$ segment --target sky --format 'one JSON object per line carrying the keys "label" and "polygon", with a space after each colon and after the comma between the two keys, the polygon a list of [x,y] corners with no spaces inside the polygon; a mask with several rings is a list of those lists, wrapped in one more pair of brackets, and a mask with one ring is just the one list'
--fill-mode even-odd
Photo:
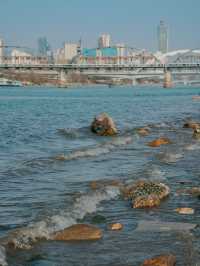
{"label": "sky", "polygon": [[157,48],[157,26],[160,20],[164,20],[169,27],[169,50],[188,48],[200,48],[200,0],[0,0],[0,38],[4,39],[8,45],[18,45],[36,48],[38,37],[46,36],[50,43],[53,49],[62,47],[63,42],[77,42],[81,37],[84,47],[97,47],[97,37],[103,33],[110,33],[112,37],[113,43],[124,43],[130,46],[155,51]]}

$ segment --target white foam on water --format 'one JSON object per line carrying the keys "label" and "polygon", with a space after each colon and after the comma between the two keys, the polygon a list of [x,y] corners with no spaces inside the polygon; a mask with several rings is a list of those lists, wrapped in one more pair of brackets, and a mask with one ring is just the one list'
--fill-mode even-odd
{"label": "white foam on water", "polygon": [[156,156],[158,157],[160,161],[167,163],[174,163],[178,161],[183,158],[184,154],[183,153],[179,153],[165,152],[167,153],[162,153]]}
{"label": "white foam on water", "polygon": [[148,176],[151,180],[162,180],[166,179],[165,176],[165,172],[161,170],[158,166],[154,165],[151,166],[153,167],[148,168],[146,171],[146,172]]}
{"label": "white foam on water", "polygon": [[64,229],[78,222],[78,220],[82,219],[88,214],[96,212],[99,204],[103,201],[107,201],[115,198],[119,196],[120,192],[119,188],[112,186],[108,186],[102,190],[90,192],[89,194],[85,194],[76,199],[70,211],[64,211],[57,215],[47,218],[46,220],[37,222],[38,223],[31,224],[27,227],[16,230],[10,233],[7,238],[7,242],[4,240],[5,245],[11,242],[15,248],[30,249],[34,243],[41,239],[51,239],[52,235],[56,232]]}
{"label": "white foam on water", "polygon": [[117,137],[112,140],[112,141],[96,146],[93,148],[89,148],[84,150],[80,150],[73,152],[70,154],[63,157],[64,160],[72,160],[87,157],[93,157],[101,155],[106,154],[116,149],[117,147],[126,145],[131,143],[132,142],[132,138],[130,137]]}
{"label": "white foam on water", "polygon": [[165,128],[170,128],[173,126],[168,123],[162,122],[159,123],[155,124],[148,125],[150,126],[148,127],[157,128],[159,129],[160,127],[160,129]]}
{"label": "white foam on water", "polygon": [[185,150],[191,151],[195,150],[199,150],[200,148],[200,144],[198,143],[194,144],[190,144],[186,146],[185,145]]}
{"label": "white foam on water", "polygon": [[67,128],[66,129],[64,128],[62,129],[58,129],[58,132],[64,136],[68,138],[72,138],[73,139],[78,138],[80,137],[80,133],[79,130],[81,129],[77,129]]}
{"label": "white foam on water", "polygon": [[6,260],[6,251],[4,247],[2,246],[0,246],[0,265],[3,266],[8,266],[8,264]]}

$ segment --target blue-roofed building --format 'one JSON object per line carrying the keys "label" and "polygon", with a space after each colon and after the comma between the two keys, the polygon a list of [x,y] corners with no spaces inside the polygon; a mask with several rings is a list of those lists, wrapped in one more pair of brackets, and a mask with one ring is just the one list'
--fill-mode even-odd
{"label": "blue-roofed building", "polygon": [[97,49],[93,48],[94,49],[83,48],[82,53],[83,56],[88,57],[96,57],[97,55]]}
{"label": "blue-roofed building", "polygon": [[118,53],[116,47],[108,47],[104,48],[100,48],[102,49],[97,48],[87,49],[89,48],[84,48],[82,51],[82,55],[86,57],[94,57],[98,56],[109,57],[116,57]]}
{"label": "blue-roofed building", "polygon": [[118,51],[117,47],[106,47],[104,48],[93,48],[89,49],[87,48],[83,48],[81,55],[81,61],[93,64],[112,63],[110,64],[116,63],[116,59],[118,55]]}
{"label": "blue-roofed building", "polygon": [[117,52],[117,48],[115,47],[108,47],[100,49],[101,53],[102,56],[105,57],[116,57],[118,55]]}

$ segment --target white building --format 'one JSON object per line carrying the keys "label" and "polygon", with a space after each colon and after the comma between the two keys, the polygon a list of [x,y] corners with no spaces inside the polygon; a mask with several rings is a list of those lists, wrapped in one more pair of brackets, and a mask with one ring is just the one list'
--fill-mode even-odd
{"label": "white building", "polygon": [[0,64],[4,63],[3,62],[4,52],[4,46],[3,48],[4,44],[4,42],[1,38],[0,40]]}
{"label": "white building", "polygon": [[15,49],[11,51],[11,57],[9,57],[7,63],[16,64],[34,65],[43,64],[47,64],[48,62],[48,61],[47,57],[38,57],[34,56],[30,53],[24,52],[26,51],[22,51]]}
{"label": "white building", "polygon": [[98,42],[98,46],[101,50],[101,48],[106,48],[111,46],[111,38],[109,34],[103,34],[99,37]]}
{"label": "white building", "polygon": [[118,44],[116,45],[117,51],[117,63],[120,64],[124,64],[124,61],[126,60],[124,60],[126,56],[126,48],[124,44]]}
{"label": "white building", "polygon": [[64,48],[60,48],[56,50],[54,54],[54,60],[56,64],[64,64],[65,63],[64,56]]}
{"label": "white building", "polygon": [[64,46],[64,61],[65,59],[66,63],[70,63],[74,57],[78,55],[79,45],[76,43],[65,43]]}
{"label": "white building", "polygon": [[34,57],[30,54],[26,52],[15,49],[13,51],[12,49],[11,56],[12,64],[32,64],[32,57]]}

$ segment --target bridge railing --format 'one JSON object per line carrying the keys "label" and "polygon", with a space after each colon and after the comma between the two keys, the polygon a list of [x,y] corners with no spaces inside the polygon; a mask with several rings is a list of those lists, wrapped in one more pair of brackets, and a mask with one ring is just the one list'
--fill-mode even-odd
{"label": "bridge railing", "polygon": [[175,69],[200,69],[200,63],[183,63],[157,64],[106,64],[56,64],[50,64],[52,63],[44,64],[36,64],[38,63],[33,64],[25,63],[27,64],[17,63],[9,63],[1,62],[0,60],[0,68],[3,69],[15,68],[18,69],[22,68],[27,69],[36,68],[43,69],[41,68],[50,69],[66,69],[64,70],[70,69],[74,70],[89,69],[94,69],[99,70],[104,69],[123,70],[127,70],[144,69],[142,70],[149,69],[154,69],[152,70],[159,69],[168,69],[166,70]]}

